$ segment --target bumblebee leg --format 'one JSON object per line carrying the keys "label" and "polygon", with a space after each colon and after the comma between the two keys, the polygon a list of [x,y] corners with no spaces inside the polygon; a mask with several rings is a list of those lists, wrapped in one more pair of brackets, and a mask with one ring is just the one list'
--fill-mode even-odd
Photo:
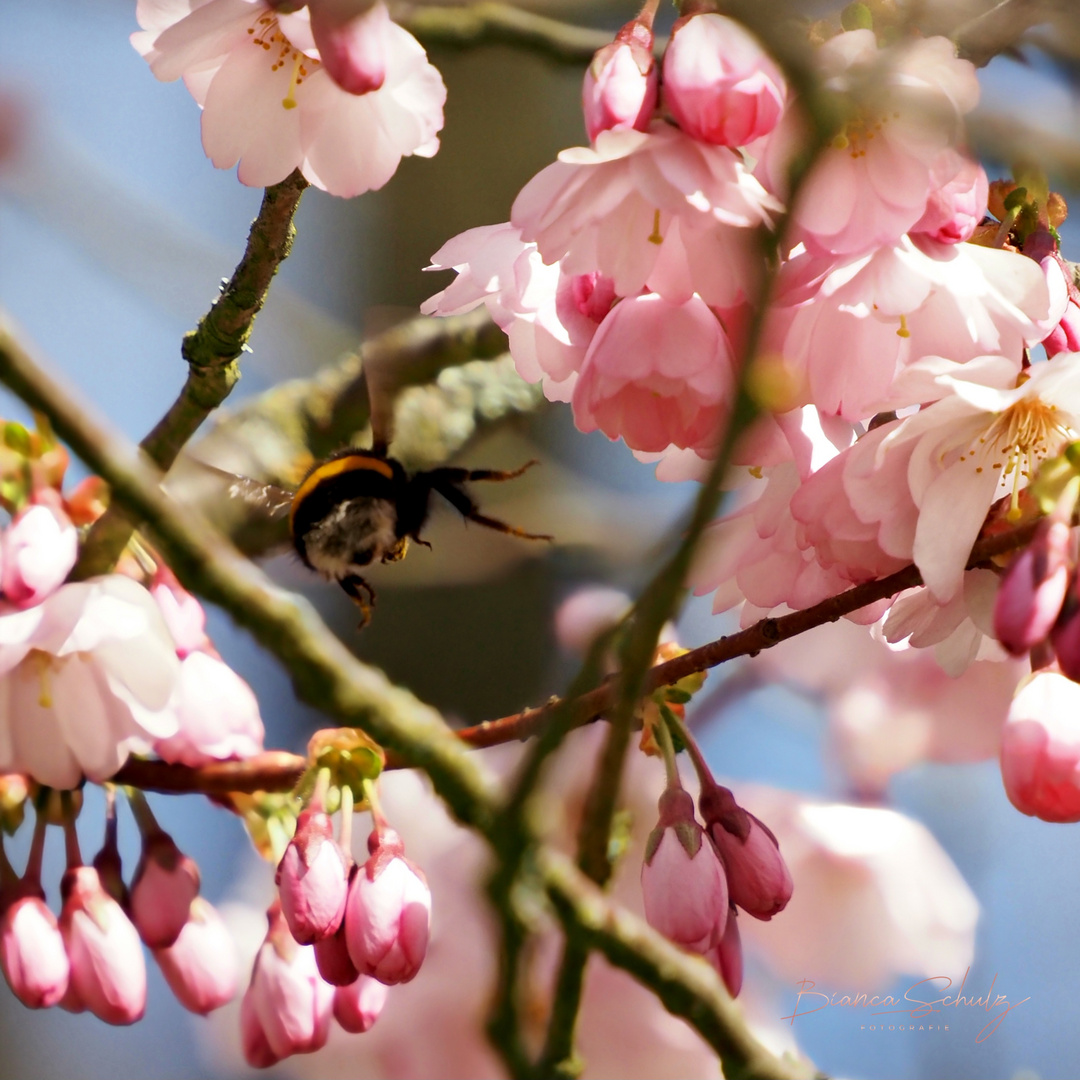
{"label": "bumblebee leg", "polygon": [[[466,518],[490,529],[526,539],[554,541],[554,536],[543,534],[533,534],[480,513],[477,504],[462,490],[452,482],[432,483],[433,488],[445,498]],[[440,469],[432,472],[437,473],[456,472],[465,470]],[[490,478],[504,478],[500,476]]]}
{"label": "bumblebee leg", "polygon": [[500,482],[514,479],[520,476],[533,466],[540,464],[539,459],[532,459],[517,469],[509,471],[484,469],[471,470],[453,467],[445,467],[432,470],[426,474],[432,488],[441,492],[443,484],[459,485],[466,482],[479,481],[493,481]]}
{"label": "bumblebee leg", "polygon": [[358,630],[362,630],[370,622],[371,610],[375,603],[375,592],[368,582],[359,575],[349,575],[339,581],[340,586],[360,609],[361,613],[361,621],[358,625]]}
{"label": "bumblebee leg", "polygon": [[404,558],[407,552],[408,544],[408,537],[403,537],[381,557],[383,563],[399,561]]}

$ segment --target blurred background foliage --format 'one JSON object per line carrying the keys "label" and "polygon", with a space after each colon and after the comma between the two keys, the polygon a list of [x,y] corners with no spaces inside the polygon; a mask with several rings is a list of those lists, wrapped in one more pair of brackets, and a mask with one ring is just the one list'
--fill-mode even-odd
{"label": "blurred background foliage", "polygon": [[[0,0],[0,91],[15,97],[23,119],[20,155],[0,175],[0,301],[48,357],[126,434],[140,439],[170,403],[185,376],[178,346],[238,259],[261,194],[209,166],[198,143],[198,110],[181,86],[158,84],[126,40],[136,27],[132,0]],[[647,578],[657,546],[693,496],[693,485],[662,485],[622,447],[574,431],[567,409],[541,403],[519,386],[522,407],[498,425],[480,425],[455,460],[466,465],[510,469],[535,456],[544,464],[515,483],[480,489],[489,512],[528,529],[555,533],[556,545],[531,544],[465,526],[448,507],[431,524],[432,549],[371,573],[379,599],[371,627],[356,635],[356,611],[345,597],[285,556],[272,562],[275,577],[306,595],[358,654],[458,722],[473,723],[510,713],[561,691],[573,665],[555,650],[551,616],[559,601],[580,584],[604,582],[633,590]],[[579,105],[581,70],[502,46],[432,51],[449,89],[442,149],[434,160],[407,159],[386,189],[348,202],[309,190],[299,212],[297,242],[260,316],[230,412],[282,380],[309,377],[371,336],[414,314],[419,303],[448,280],[422,272],[434,250],[464,228],[505,220],[517,190],[561,149],[584,141]],[[849,1017],[825,1016],[799,1033],[810,1055],[843,1076],[1076,1076],[1080,1031],[1072,1022],[1080,946],[1080,916],[1072,900],[1080,870],[1080,832],[1023,819],[1007,805],[993,761],[967,767],[918,767],[892,783],[891,799],[933,829],[979,897],[984,910],[972,980],[983,987],[995,973],[1008,993],[1032,999],[989,1043],[976,1047],[969,1033],[902,1043],[869,1038]],[[89,1017],[27,1012],[0,990],[0,1077],[211,1077],[224,1075],[192,1033],[203,1023],[182,1012],[153,968],[147,1020],[130,1030],[110,1029]],[[788,691],[772,687],[743,698],[704,736],[714,767],[723,774],[835,797],[850,795],[825,746],[821,709]],[[1053,59],[1000,57],[986,70],[982,131],[1025,135],[1034,120],[1064,148],[1077,128],[1075,16],[1067,3],[1054,5]],[[216,903],[228,897],[252,860],[240,825],[199,798],[153,800],[160,819],[203,869],[205,893]],[[219,614],[211,612],[211,632],[224,657],[254,686],[263,709],[269,745],[299,751],[320,721],[294,700],[286,678]],[[629,5],[547,5],[544,13],[612,31],[633,14]],[[687,646],[716,638],[729,626],[694,601],[679,626]],[[949,27],[992,6],[987,0],[947,4],[922,4],[927,30]],[[101,814],[91,798],[82,825],[86,850],[95,851]],[[59,879],[59,852],[50,849],[45,878]],[[1075,231],[1066,226],[1065,255],[1080,253]],[[123,855],[133,867],[138,854],[129,828]],[[3,399],[3,414],[23,416],[17,403]],[[775,988],[788,1008],[794,988]]]}

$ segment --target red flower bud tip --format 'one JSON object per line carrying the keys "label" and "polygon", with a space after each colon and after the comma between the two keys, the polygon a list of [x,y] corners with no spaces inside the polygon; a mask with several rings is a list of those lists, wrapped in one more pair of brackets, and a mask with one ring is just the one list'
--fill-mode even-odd
{"label": "red flower bud tip", "polygon": [[724,934],[714,950],[708,954],[708,958],[720,975],[728,991],[733,998],[738,996],[741,990],[743,979],[743,955],[740,935],[737,923],[737,912],[732,908],[729,913]]}
{"label": "red flower bud tip", "polygon": [[241,1022],[245,1056],[251,1065],[264,1067],[293,1054],[314,1052],[324,1046],[329,1035],[334,989],[319,976],[312,948],[295,942],[275,902],[268,913],[269,927],[266,938],[257,955],[249,987],[242,1004]]}
{"label": "red flower bud tip", "polygon": [[793,890],[792,878],[773,835],[756,817],[747,813],[750,825],[748,834],[745,839],[727,830],[719,820],[709,824],[709,835],[722,861],[726,871],[731,901],[756,918],[769,920],[787,905]]}
{"label": "red flower bud tip", "polygon": [[[63,905],[59,925],[70,963],[70,990],[73,995],[72,1006],[81,1005],[107,1023],[121,1025],[134,1023],[143,1016],[146,999],[146,969],[138,933],[118,903],[103,890],[96,869],[81,865],[66,872],[61,883]],[[66,996],[61,1004],[69,1008]]]}
{"label": "red flower bud tip", "polygon": [[189,917],[176,941],[170,947],[154,950],[154,955],[168,984],[181,1004],[192,1013],[205,1015],[229,1002],[235,996],[238,980],[237,960],[233,940],[216,909],[202,897],[195,897],[191,904]]}
{"label": "red flower bud tip", "polygon": [[1015,655],[1022,655],[1047,638],[1057,620],[1068,591],[1070,567],[1071,529],[1066,522],[1044,519],[1039,525],[1030,545],[1012,561],[999,587],[994,607],[994,633],[1005,649]]}
{"label": "red flower bud tip", "polygon": [[663,59],[664,102],[679,126],[694,139],[729,147],[742,146],[773,131],[780,119],[786,99],[786,85],[780,71],[755,38],[738,23],[719,14],[703,13],[678,20]]}
{"label": "red flower bud tip", "polygon": [[345,919],[334,934],[315,943],[314,950],[317,966],[321,976],[328,983],[336,987],[348,986],[355,982],[360,976],[349,955],[346,938]]}
{"label": "red flower bud tip", "polygon": [[345,917],[346,941],[350,957],[358,971],[389,985],[410,981],[415,976],[425,957],[430,932],[431,894],[422,873],[404,858],[404,846],[394,830],[384,829],[379,837],[375,832],[369,840],[370,857],[354,877],[349,891]]}
{"label": "red flower bud tip", "polygon": [[179,850],[169,835],[157,830],[144,840],[142,855],[131,888],[131,907],[133,920],[144,942],[151,948],[166,948],[175,943],[187,921],[192,902],[199,893],[201,875],[195,862]]}
{"label": "red flower bud tip", "polygon": [[1080,685],[1055,671],[1043,670],[1037,672],[1021,685],[1013,700],[1002,732],[1001,767],[1005,791],[1013,805],[1023,813],[1053,822],[1080,822],[1080,727],[1076,723],[1080,710]]}
{"label": "red flower bud tip", "polygon": [[309,5],[312,34],[323,64],[331,78],[347,93],[361,95],[378,89],[384,84],[386,73],[386,56],[389,51],[386,33],[391,24],[389,14],[383,3],[362,4],[352,0],[322,0]]}
{"label": "red flower bud tip", "polygon": [[692,798],[684,790],[668,788],[659,799],[660,820],[648,839],[641,877],[646,920],[657,930],[682,947],[704,954],[713,947],[723,934],[728,912],[728,892],[723,869],[711,845],[703,841],[703,830],[694,817]]}
{"label": "red flower bud tip", "polygon": [[634,19],[621,29],[612,43],[600,49],[595,55],[586,73],[583,85],[583,111],[589,137],[593,142],[602,131],[632,129],[645,131],[656,108],[658,93],[658,74],[653,55],[653,35],[651,27]]}
{"label": "red flower bud tip", "polygon": [[367,976],[361,976],[350,985],[338,987],[335,992],[333,1010],[334,1017],[344,1030],[351,1033],[365,1033],[372,1027],[381,1014],[388,996],[389,988],[385,983]]}
{"label": "red flower bud tip", "polygon": [[334,838],[331,820],[322,810],[309,807],[299,815],[296,832],[278,866],[276,879],[280,891],[282,911],[296,941],[302,944],[313,944],[333,935],[342,923],[348,891],[348,864],[344,853]]}
{"label": "red flower bud tip", "polygon": [[56,917],[47,906],[40,892],[32,887],[7,907],[0,922],[0,966],[15,996],[28,1008],[49,1008],[59,1003],[68,989],[70,966]]}

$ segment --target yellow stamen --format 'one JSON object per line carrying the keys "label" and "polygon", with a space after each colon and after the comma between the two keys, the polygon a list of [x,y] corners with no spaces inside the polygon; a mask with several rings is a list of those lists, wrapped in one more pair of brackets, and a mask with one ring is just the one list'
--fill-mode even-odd
{"label": "yellow stamen", "polygon": [[900,320],[900,326],[896,333],[898,337],[905,338],[910,337],[910,332],[907,326],[906,315],[902,314],[899,316]]}
{"label": "yellow stamen", "polygon": [[298,50],[294,55],[293,68],[290,79],[289,88],[286,96],[282,101],[282,106],[287,110],[295,108],[297,104],[294,94],[297,85],[297,81],[301,66],[301,54]]}
{"label": "yellow stamen", "polygon": [[647,238],[648,242],[658,245],[663,242],[663,238],[660,232],[660,209],[655,209],[654,214],[653,233]]}
{"label": "yellow stamen", "polygon": [[44,709],[52,709],[53,702],[49,680],[50,664],[50,657],[42,651],[35,650],[35,655],[39,670],[40,687],[39,694],[39,706]]}

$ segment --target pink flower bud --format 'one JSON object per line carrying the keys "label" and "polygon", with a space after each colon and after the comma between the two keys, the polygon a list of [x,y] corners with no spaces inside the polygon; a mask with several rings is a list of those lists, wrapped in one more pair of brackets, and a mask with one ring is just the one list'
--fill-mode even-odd
{"label": "pink flower bud", "polygon": [[244,1057],[248,1064],[255,1068],[269,1068],[281,1060],[272,1049],[257,1014],[252,985],[249,985],[242,999],[240,1013],[240,1025],[242,1049]]}
{"label": "pink flower bud", "polygon": [[1052,670],[1039,670],[1023,683],[1014,698],[1002,732],[1001,767],[1005,791],[1013,805],[1023,813],[1053,822],[1080,822],[1080,685]]}
{"label": "pink flower bud", "polygon": [[346,940],[350,957],[358,971],[389,985],[410,981],[415,976],[425,957],[430,932],[431,894],[422,874],[404,858],[404,845],[392,829],[384,829],[381,838],[374,831],[369,839],[370,857],[354,876],[349,892],[345,916]]}
{"label": "pink flower bud", "polygon": [[198,600],[181,586],[170,572],[159,571],[158,577],[149,589],[176,645],[177,655],[182,659],[192,652],[206,649],[210,642],[205,632],[206,614]]}
{"label": "pink flower bud", "polygon": [[[786,906],[792,894],[793,882],[774,836],[762,822],[735,804],[729,790],[715,785],[703,786],[699,804],[709,835],[724,865],[731,901],[756,918],[768,920]],[[743,817],[741,821],[733,820],[731,806]]]}
{"label": "pink flower bud", "polygon": [[1071,296],[1068,301],[1065,313],[1061,320],[1042,343],[1049,359],[1061,352],[1073,352],[1080,351],[1080,307]]}
{"label": "pink flower bud", "polygon": [[[319,975],[312,948],[295,943],[276,902],[268,912],[269,930],[256,958],[250,984],[242,1006],[242,1030],[247,1061],[259,1067],[265,1067],[258,1059],[268,1048],[275,1061],[294,1054],[314,1052],[326,1044],[329,1033],[334,991]],[[265,1037],[262,1043],[255,1035],[258,1031]],[[244,1017],[245,1008],[250,1014],[245,1024]]]}
{"label": "pink flower bud", "polygon": [[78,550],[78,532],[62,512],[42,505],[35,505],[19,513],[4,533],[2,539],[2,570],[0,576],[4,596],[17,607],[26,608],[39,603],[62,584],[76,561]]}
{"label": "pink flower bud", "polygon": [[333,935],[342,923],[348,891],[348,867],[344,853],[334,838],[331,820],[321,809],[308,806],[299,816],[296,833],[290,842],[278,867],[277,878],[283,914],[296,941],[302,944],[312,944]]}
{"label": "pink flower bud", "polygon": [[704,142],[733,147],[742,146],[774,130],[784,110],[786,86],[779,69],[752,35],[736,22],[719,14],[703,13],[677,21],[663,60],[663,82],[664,102],[680,127],[689,135]]}
{"label": "pink flower bud", "polygon": [[182,853],[168,834],[157,830],[144,840],[142,855],[130,890],[132,918],[143,941],[151,948],[167,948],[176,942],[187,921],[192,902],[200,891],[200,873],[194,860]]}
{"label": "pink flower bud", "polygon": [[154,950],[154,955],[168,984],[181,1004],[192,1013],[205,1015],[229,1002],[235,996],[238,979],[237,959],[232,938],[216,909],[203,898],[197,896],[192,900],[188,919],[175,942],[169,947]]}
{"label": "pink flower bud", "polygon": [[940,242],[954,244],[969,240],[987,212],[988,186],[987,176],[981,165],[972,159],[964,158],[960,171],[952,180],[931,192],[922,218],[911,228],[910,232],[925,234]]}
{"label": "pink flower bud", "polygon": [[614,41],[597,52],[587,70],[583,85],[583,107],[586,126],[590,140],[594,141],[600,132],[615,129],[631,129],[646,130],[656,106],[658,93],[658,74],[653,54],[653,34],[650,26],[639,20],[633,20],[621,28]]}
{"label": "pink flower bud", "polygon": [[121,1025],[134,1023],[143,1016],[146,1000],[146,969],[138,933],[117,902],[103,890],[96,870],[91,867],[81,866],[66,871],[61,883],[63,906],[60,918],[60,927],[70,963],[70,989],[73,993],[73,1004],[78,1003],[107,1023]]}
{"label": "pink flower bud", "polygon": [[7,907],[0,922],[0,966],[15,996],[28,1008],[49,1008],[59,1003],[67,991],[70,966],[56,918],[39,893],[21,896]]}
{"label": "pink flower bud", "polygon": [[365,1033],[372,1027],[381,1014],[388,996],[389,988],[386,984],[368,976],[361,976],[350,985],[338,987],[335,991],[333,1013],[340,1026],[346,1031],[352,1033]]}
{"label": "pink flower bud", "polygon": [[1071,529],[1066,522],[1044,519],[1039,525],[1031,543],[1011,563],[999,587],[994,608],[994,633],[1005,649],[1015,655],[1022,655],[1048,637],[1059,615],[1068,590],[1070,568]]}
{"label": "pink flower bud", "polygon": [[361,3],[356,0],[317,0],[308,3],[312,34],[322,62],[331,78],[347,93],[361,95],[381,88],[386,78],[386,56],[390,49],[385,32],[390,23],[389,13],[383,3]]}
{"label": "pink flower bud", "polygon": [[724,934],[720,941],[707,957],[720,975],[728,991],[733,998],[739,995],[743,980],[743,954],[737,922],[737,911],[732,907],[729,912]]}
{"label": "pink flower bud", "polygon": [[655,929],[682,947],[704,954],[716,944],[723,934],[728,912],[728,892],[723,869],[711,845],[704,841],[704,832],[694,817],[693,800],[684,790],[668,788],[659,799],[660,820],[648,839],[641,877],[646,919]]}
{"label": "pink flower bud", "polygon": [[345,930],[345,920],[343,919],[338,929],[333,935],[316,942],[313,946],[318,970],[325,981],[335,987],[348,986],[355,982],[360,976],[349,955]]}

